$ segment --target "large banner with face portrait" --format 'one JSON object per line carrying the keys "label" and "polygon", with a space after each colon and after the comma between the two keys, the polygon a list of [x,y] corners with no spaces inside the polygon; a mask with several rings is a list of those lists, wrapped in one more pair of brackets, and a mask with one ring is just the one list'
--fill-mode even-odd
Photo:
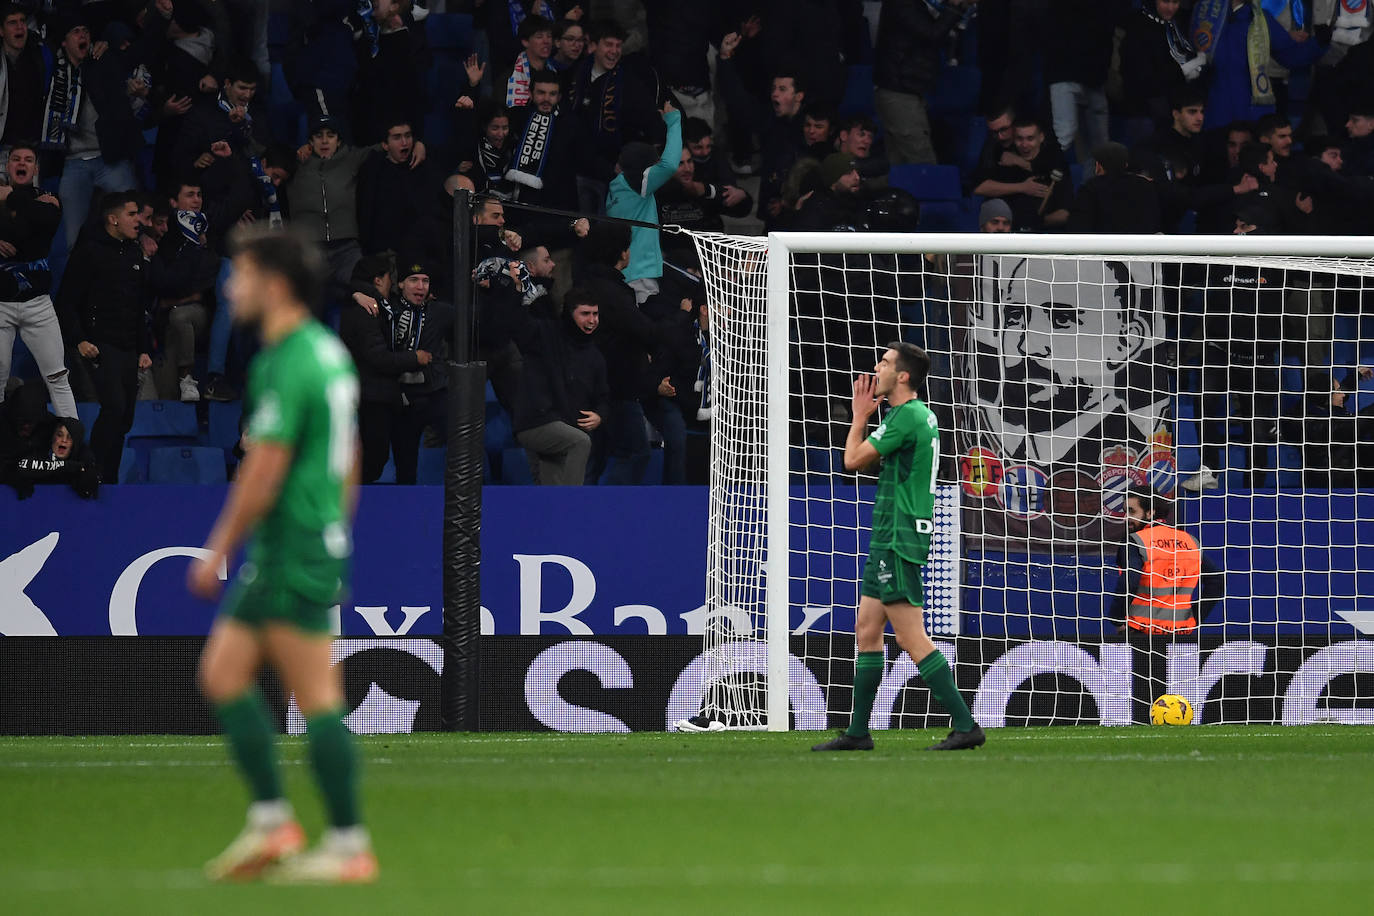
{"label": "large banner with face portrait", "polygon": [[1176,464],[1168,412],[1168,368],[1159,266],[1149,262],[983,255],[958,261],[952,285],[953,354],[957,412],[955,441],[965,508],[964,533],[985,549],[1038,549],[1068,543],[1079,551],[1114,550],[1122,537],[1126,493],[1131,486],[1149,484],[1169,494],[1176,486]]}

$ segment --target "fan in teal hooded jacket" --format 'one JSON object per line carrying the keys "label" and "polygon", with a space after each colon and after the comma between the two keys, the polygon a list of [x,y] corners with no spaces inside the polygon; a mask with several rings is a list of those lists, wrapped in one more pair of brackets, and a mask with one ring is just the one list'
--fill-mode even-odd
{"label": "fan in teal hooded jacket", "polygon": [[[663,117],[667,127],[666,143],[662,155],[657,157],[652,145],[636,142],[628,143],[622,148],[617,165],[617,174],[609,186],[606,211],[608,216],[658,224],[658,213],[655,192],[675,174],[681,157],[681,113],[666,104]],[[629,263],[623,270],[626,281],[661,278],[663,271],[663,262],[658,231],[642,227],[633,227]]]}

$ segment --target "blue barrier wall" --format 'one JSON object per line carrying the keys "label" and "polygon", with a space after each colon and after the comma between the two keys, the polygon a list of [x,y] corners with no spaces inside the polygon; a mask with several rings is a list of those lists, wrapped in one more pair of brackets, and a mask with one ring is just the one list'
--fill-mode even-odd
{"label": "blue barrier wall", "polygon": [[[497,487],[486,490],[482,580],[484,632],[505,635],[699,634],[703,622],[706,492],[698,488],[607,488],[551,489]],[[215,609],[188,596],[183,585],[188,558],[203,542],[223,498],[223,487],[106,487],[97,503],[84,502],[61,488],[41,488],[32,499],[19,503],[8,488],[0,489],[0,635],[204,635]],[[1183,521],[1227,569],[1227,599],[1206,627],[1215,636],[1307,633],[1340,638],[1356,632],[1343,615],[1365,614],[1374,626],[1374,494],[1253,494],[1184,500]],[[339,612],[344,635],[434,635],[441,629],[439,561],[441,491],[430,487],[365,487],[359,511],[353,591]],[[964,571],[962,632],[971,634],[1097,639],[1107,593],[1115,588],[1114,558],[1060,554],[968,556]],[[811,573],[857,574],[848,534],[858,527],[852,504],[839,510],[839,535],[827,536],[814,501],[807,506],[811,547],[829,544],[849,556],[817,556]],[[852,585],[836,585],[831,593],[838,602],[853,591]],[[801,625],[802,611],[794,606],[792,627]]]}

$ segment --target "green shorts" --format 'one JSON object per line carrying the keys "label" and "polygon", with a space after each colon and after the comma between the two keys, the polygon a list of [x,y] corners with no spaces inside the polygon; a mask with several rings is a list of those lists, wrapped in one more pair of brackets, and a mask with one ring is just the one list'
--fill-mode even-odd
{"label": "green shorts", "polygon": [[865,563],[861,588],[861,596],[876,598],[884,605],[905,602],[917,607],[924,607],[925,600],[922,571],[922,565],[906,561],[889,549],[878,548],[871,550]]}
{"label": "green shorts", "polygon": [[284,581],[282,573],[260,570],[254,563],[244,563],[228,590],[221,604],[221,614],[252,627],[259,627],[269,623],[287,623],[307,633],[330,634],[332,627],[332,608],[337,601],[324,601],[308,598]]}

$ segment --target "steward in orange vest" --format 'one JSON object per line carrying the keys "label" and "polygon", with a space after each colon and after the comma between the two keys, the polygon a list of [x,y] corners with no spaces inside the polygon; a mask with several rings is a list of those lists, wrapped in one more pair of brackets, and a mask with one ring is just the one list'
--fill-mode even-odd
{"label": "steward in orange vest", "polygon": [[[1146,488],[1133,488],[1127,497],[1127,522],[1130,533],[1117,558],[1121,573],[1117,596],[1112,608],[1112,620],[1118,624],[1149,635],[1176,635],[1192,633],[1222,597],[1224,578],[1220,570],[1204,555],[1192,535],[1163,523],[1171,516],[1172,500]],[[1195,597],[1200,584],[1202,593],[1200,615],[1196,609]]]}

